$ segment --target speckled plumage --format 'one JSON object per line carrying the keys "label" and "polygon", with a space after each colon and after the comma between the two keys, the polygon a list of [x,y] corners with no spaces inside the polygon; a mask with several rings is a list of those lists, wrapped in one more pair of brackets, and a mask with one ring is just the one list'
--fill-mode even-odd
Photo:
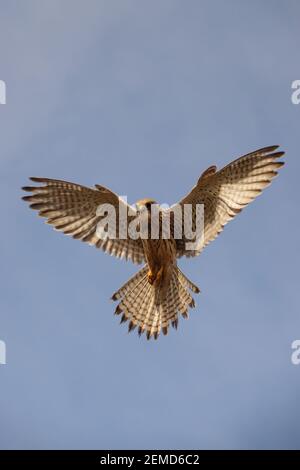
{"label": "speckled plumage", "polygon": [[[119,213],[122,209],[127,215],[127,225],[138,215],[135,208],[128,205],[109,189],[99,185],[94,189],[64,181],[46,178],[30,178],[39,186],[29,186],[22,188],[32,194],[22,198],[30,203],[30,207],[39,211],[39,215],[46,218],[48,223],[56,229],[97,247],[110,254],[139,264],[146,263],[144,267],[115,293],[112,298],[119,301],[115,314],[121,314],[121,322],[129,321],[129,332],[137,326],[139,334],[146,332],[147,337],[157,338],[160,332],[167,333],[170,324],[177,329],[179,315],[187,318],[189,309],[195,306],[190,290],[196,294],[200,290],[181,272],[177,265],[177,259],[182,256],[197,256],[207,244],[214,240],[228,222],[268,186],[283,163],[277,159],[285,154],[277,150],[278,146],[271,146],[250,153],[232,162],[219,171],[212,165],[200,177],[195,187],[180,201],[163,214],[170,214],[178,207],[182,208],[186,204],[191,204],[193,209],[193,224],[195,220],[195,212],[196,204],[204,204],[204,236],[200,245],[194,250],[187,250],[186,246],[187,238],[175,239],[174,233],[177,222],[173,220],[169,239],[163,239],[161,232],[158,240],[131,239],[127,228],[121,227],[119,221]],[[97,233],[97,224],[102,220],[96,209],[102,204],[112,204],[116,211],[116,238],[100,239]],[[139,202],[141,206],[147,207],[147,217],[151,219],[149,209],[154,200],[146,199]],[[124,229],[127,237],[121,239],[119,235]]]}

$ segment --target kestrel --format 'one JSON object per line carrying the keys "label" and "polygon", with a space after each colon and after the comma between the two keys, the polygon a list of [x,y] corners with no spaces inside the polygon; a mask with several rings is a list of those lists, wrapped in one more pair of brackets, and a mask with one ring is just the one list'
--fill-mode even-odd
{"label": "kestrel", "polygon": [[[35,186],[27,186],[21,189],[33,193],[22,198],[30,203],[30,207],[39,211],[39,215],[46,218],[48,223],[56,229],[97,247],[114,256],[128,260],[138,264],[144,263],[143,267],[117,291],[113,294],[112,299],[119,301],[115,313],[121,314],[121,322],[129,321],[128,331],[138,327],[139,334],[145,332],[148,339],[153,336],[156,340],[161,331],[167,335],[169,324],[177,328],[179,315],[187,318],[189,307],[193,308],[195,304],[190,292],[199,293],[199,288],[184,275],[177,264],[177,258],[184,256],[197,256],[207,244],[216,238],[226,224],[249,203],[256,198],[277,174],[277,170],[285,163],[277,160],[285,154],[281,151],[277,151],[278,146],[270,146],[255,151],[239,158],[218,171],[215,165],[210,167],[200,176],[197,183],[185,197],[171,208],[159,210],[159,238],[143,237],[131,237],[129,231],[130,222],[141,216],[151,225],[152,209],[155,204],[154,199],[144,199],[137,202],[135,206],[129,205],[111,190],[96,184],[95,189],[64,181],[53,179],[32,177],[31,180],[41,185]],[[170,217],[170,232],[167,238],[162,232],[162,217],[173,214],[175,209],[180,209],[189,204],[192,208],[192,222],[195,226],[196,207],[199,203],[204,205],[204,223],[202,236],[194,249],[188,249],[186,244],[192,240],[186,238],[184,230],[181,238],[174,237],[176,225],[174,217]],[[105,216],[99,213],[98,208],[104,205],[111,205],[116,211],[115,237],[100,237],[97,228]],[[121,223],[121,211],[125,218]]]}

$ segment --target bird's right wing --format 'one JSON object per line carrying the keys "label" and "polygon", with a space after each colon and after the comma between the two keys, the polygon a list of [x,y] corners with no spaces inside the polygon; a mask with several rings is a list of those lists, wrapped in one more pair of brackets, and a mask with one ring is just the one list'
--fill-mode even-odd
{"label": "bird's right wing", "polygon": [[[47,223],[51,224],[56,229],[97,247],[110,254],[120,258],[130,259],[133,262],[139,264],[144,262],[144,252],[142,242],[140,238],[135,240],[129,237],[128,230],[128,226],[132,219],[137,215],[135,209],[119,198],[119,196],[103,186],[97,185],[95,189],[64,181],[52,179],[31,177],[30,180],[41,185],[37,186],[27,186],[22,189],[33,194],[22,198],[29,203],[31,208],[39,211],[40,216],[47,218]],[[98,224],[103,220],[104,214],[100,215],[98,210],[99,206],[107,204],[112,205],[115,210],[116,217],[115,222],[116,237],[104,239],[99,237]],[[125,218],[119,218],[121,210]],[[125,222],[122,227],[120,220]],[[122,231],[122,238],[118,237]]]}

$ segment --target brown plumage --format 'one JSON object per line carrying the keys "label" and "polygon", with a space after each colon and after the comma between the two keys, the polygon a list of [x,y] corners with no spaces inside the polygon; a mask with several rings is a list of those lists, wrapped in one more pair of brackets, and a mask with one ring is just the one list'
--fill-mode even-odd
{"label": "brown plumage", "polygon": [[[160,332],[167,333],[170,324],[177,329],[179,315],[188,318],[188,309],[196,306],[190,292],[198,293],[199,289],[181,272],[177,265],[177,259],[182,256],[197,256],[207,244],[216,238],[226,224],[263,190],[277,174],[277,170],[285,163],[277,160],[285,153],[277,151],[278,146],[272,146],[255,151],[234,161],[219,171],[213,165],[203,172],[195,186],[186,197],[170,208],[159,213],[159,239],[131,239],[128,227],[139,213],[151,223],[151,206],[156,202],[151,199],[143,199],[137,203],[137,209],[128,205],[109,189],[99,185],[94,189],[63,181],[44,178],[30,178],[39,186],[31,186],[22,188],[33,194],[22,198],[30,203],[30,207],[39,211],[39,215],[46,218],[48,223],[64,233],[102,249],[112,255],[130,260],[138,264],[144,262],[145,266],[115,293],[112,298],[119,301],[115,313],[121,316],[121,322],[128,321],[128,331],[138,327],[139,335],[146,331],[147,338],[157,338]],[[194,225],[197,204],[204,204],[204,235],[195,250],[187,250],[186,243],[192,241],[185,238],[175,239],[176,222],[172,217],[175,208],[183,208],[184,204],[192,204]],[[116,237],[101,240],[97,231],[98,224],[104,217],[96,211],[101,204],[110,204],[116,209]],[[166,240],[161,231],[161,215],[170,215],[171,221],[170,235]],[[126,214],[126,225],[120,226],[120,210]]]}

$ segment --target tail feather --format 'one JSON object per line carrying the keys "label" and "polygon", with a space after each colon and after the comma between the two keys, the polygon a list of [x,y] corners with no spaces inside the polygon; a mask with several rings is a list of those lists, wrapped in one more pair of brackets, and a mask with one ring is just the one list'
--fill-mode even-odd
{"label": "tail feather", "polygon": [[179,288],[180,294],[186,305],[187,305],[192,308],[195,306],[195,303],[193,298],[190,293],[186,288],[186,285],[184,284],[179,275]]}
{"label": "tail feather", "polygon": [[112,300],[117,300],[122,298],[125,293],[127,293],[132,290],[132,289],[137,287],[137,281],[141,281],[145,279],[146,277],[147,269],[148,271],[147,265],[146,265],[141,269],[133,276],[117,291],[112,295]]}
{"label": "tail feather", "polygon": [[[151,287],[148,282],[146,274],[140,279],[137,275],[136,279],[132,278],[130,283],[132,284],[130,289],[125,289],[123,294],[124,296],[119,304],[118,303],[117,309],[123,312],[127,320],[130,318],[133,323],[137,325],[142,319],[140,313],[142,310],[142,306],[146,299],[149,295],[149,287]],[[119,289],[122,290],[123,288]]]}
{"label": "tail feather", "polygon": [[122,313],[121,322],[129,320],[128,330],[131,331],[137,326],[139,335],[145,332],[148,339],[153,336],[156,340],[161,331],[166,335],[170,324],[176,329],[178,325],[178,318],[180,314],[185,318],[188,318],[188,309],[195,306],[194,300],[190,294],[189,289],[196,293],[200,292],[198,287],[189,280],[180,270],[177,266],[174,266],[167,288],[163,289],[161,285],[150,284],[147,275],[148,267],[144,266],[141,270],[119,289],[112,297],[113,300],[120,300],[115,312],[117,315]]}
{"label": "tail feather", "polygon": [[[155,301],[155,296],[152,291],[152,293],[150,303],[147,313],[145,315],[142,325],[143,330],[146,330],[147,339],[149,339],[152,334],[152,326],[154,329],[155,319],[155,318],[157,314],[157,310],[158,306]],[[155,289],[155,287],[151,285],[151,288]]]}
{"label": "tail feather", "polygon": [[137,302],[137,306],[135,310],[132,311],[132,320],[135,324],[139,326],[142,324],[143,318],[143,313],[145,309],[145,308],[149,303],[152,295],[151,291],[151,287],[152,287],[148,282],[147,277],[144,282],[143,287],[138,295],[139,299]]}
{"label": "tail feather", "polygon": [[[168,327],[170,322],[176,329],[178,324],[178,313],[180,313],[183,317],[187,318],[188,307],[191,306],[193,300],[190,294],[186,289],[187,283],[184,284],[180,279],[178,271],[174,269],[167,295],[164,304],[164,326]],[[186,277],[182,274],[183,280]]]}
{"label": "tail feather", "polygon": [[199,293],[200,291],[200,289],[189,279],[184,275],[178,266],[177,267],[177,271],[178,269],[179,276],[178,276],[181,282],[188,287],[195,293]]}

